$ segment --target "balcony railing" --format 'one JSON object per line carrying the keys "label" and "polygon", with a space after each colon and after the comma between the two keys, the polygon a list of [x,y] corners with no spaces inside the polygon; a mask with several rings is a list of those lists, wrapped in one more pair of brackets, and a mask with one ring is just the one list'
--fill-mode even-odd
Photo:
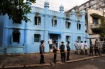
{"label": "balcony railing", "polygon": [[92,29],[95,28],[99,28],[99,24],[90,24],[90,28]]}

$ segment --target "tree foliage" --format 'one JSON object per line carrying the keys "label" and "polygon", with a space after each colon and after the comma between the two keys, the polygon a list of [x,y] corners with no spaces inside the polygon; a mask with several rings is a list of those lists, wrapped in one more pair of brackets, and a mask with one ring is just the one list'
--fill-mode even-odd
{"label": "tree foliage", "polygon": [[105,19],[101,20],[101,23],[99,27],[100,31],[100,33],[99,33],[101,37],[105,37],[105,20],[103,20]]}
{"label": "tree foliage", "polygon": [[[30,13],[31,7],[24,2],[24,0],[0,0],[0,15],[3,15],[8,14],[9,18],[10,18],[15,22],[21,22],[19,21],[24,20],[26,22],[30,20],[26,17],[26,14]],[[35,3],[35,0],[29,0],[34,3]]]}

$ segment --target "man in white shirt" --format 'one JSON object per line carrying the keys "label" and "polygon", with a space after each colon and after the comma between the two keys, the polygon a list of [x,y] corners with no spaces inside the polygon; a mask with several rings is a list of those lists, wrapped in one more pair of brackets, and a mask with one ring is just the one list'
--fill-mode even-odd
{"label": "man in white shirt", "polygon": [[81,55],[85,54],[84,53],[84,44],[82,40],[81,42],[81,46],[80,44],[81,51]]}
{"label": "man in white shirt", "polygon": [[79,44],[77,40],[74,44],[76,50],[76,54],[79,54],[78,49],[79,51]]}
{"label": "man in white shirt", "polygon": [[86,41],[84,43],[85,55],[89,54],[88,53],[88,45]]}
{"label": "man in white shirt", "polygon": [[48,41],[49,47],[49,51],[52,52],[52,41],[51,37]]}

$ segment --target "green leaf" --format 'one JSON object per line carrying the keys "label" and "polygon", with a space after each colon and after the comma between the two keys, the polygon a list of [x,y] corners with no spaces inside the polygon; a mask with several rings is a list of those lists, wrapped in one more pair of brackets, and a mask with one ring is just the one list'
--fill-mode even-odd
{"label": "green leaf", "polygon": [[[22,20],[27,22],[31,20],[27,18],[26,14],[30,13],[31,7],[25,3],[24,4],[24,0],[0,0],[0,15],[3,15],[8,14],[9,18],[10,18],[14,21],[21,21]],[[36,0],[29,0],[33,3],[35,3]]]}

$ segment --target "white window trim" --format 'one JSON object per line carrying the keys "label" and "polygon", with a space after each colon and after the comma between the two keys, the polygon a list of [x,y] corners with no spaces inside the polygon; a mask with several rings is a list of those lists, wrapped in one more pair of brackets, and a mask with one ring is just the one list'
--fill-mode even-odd
{"label": "white window trim", "polygon": [[[41,25],[41,21],[38,21],[41,19],[38,19],[42,17],[38,16],[35,16],[36,20],[37,20],[36,23],[37,25]],[[34,21],[35,21],[35,20],[34,19]]]}
{"label": "white window trim", "polygon": [[52,23],[52,27],[57,27],[57,23],[55,23],[55,20],[58,20],[55,18],[51,19],[53,20]]}
{"label": "white window trim", "polygon": [[40,40],[37,42],[35,40],[36,39],[34,35],[34,44],[35,43],[39,43],[41,39],[41,34],[33,34],[35,35],[39,35],[40,38],[37,38]]}

